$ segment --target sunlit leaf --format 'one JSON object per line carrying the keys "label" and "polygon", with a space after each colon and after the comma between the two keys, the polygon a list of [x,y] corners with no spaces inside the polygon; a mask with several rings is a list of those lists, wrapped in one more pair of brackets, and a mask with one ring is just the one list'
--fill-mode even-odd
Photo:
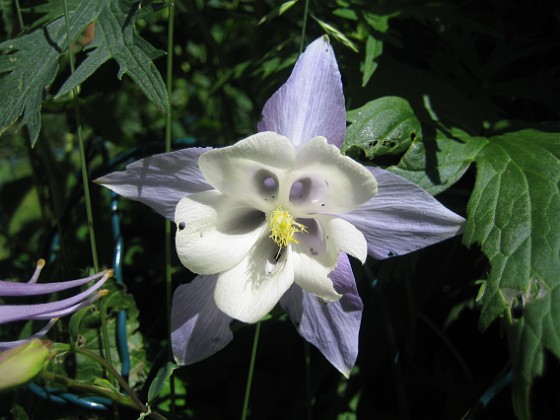
{"label": "sunlit leaf", "polygon": [[366,157],[371,159],[380,156],[390,154],[398,154],[406,151],[413,139],[421,133],[421,126],[408,102],[400,97],[384,97],[369,102],[360,108],[347,112],[347,119],[352,124],[348,127],[345,141],[341,149],[343,153],[353,147],[357,147],[363,150]]}
{"label": "sunlit leaf", "polygon": [[468,218],[464,239],[467,244],[479,243],[491,263],[491,270],[482,300],[481,327],[485,328],[498,317],[504,317],[508,324],[508,335],[513,367],[513,384],[514,406],[517,416],[523,419],[530,418],[529,396],[533,379],[543,373],[545,348],[560,359],[560,238],[560,134],[541,132],[529,129],[490,138],[489,142],[476,157],[477,175],[475,187],[468,206]]}
{"label": "sunlit leaf", "polygon": [[487,144],[487,139],[480,137],[472,137],[457,129],[453,129],[449,132],[444,132],[440,130],[426,130],[423,134],[416,137],[398,164],[388,169],[406,178],[420,186],[433,195],[437,194],[445,190],[457,182],[467,170],[480,150]]}

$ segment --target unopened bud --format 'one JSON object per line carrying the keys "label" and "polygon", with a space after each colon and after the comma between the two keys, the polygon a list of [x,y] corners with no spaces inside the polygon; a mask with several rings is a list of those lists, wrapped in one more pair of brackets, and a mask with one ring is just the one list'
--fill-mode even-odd
{"label": "unopened bud", "polygon": [[26,383],[38,374],[44,366],[48,358],[50,348],[53,343],[37,339],[33,339],[29,341],[0,353],[0,390],[4,390],[10,388]]}

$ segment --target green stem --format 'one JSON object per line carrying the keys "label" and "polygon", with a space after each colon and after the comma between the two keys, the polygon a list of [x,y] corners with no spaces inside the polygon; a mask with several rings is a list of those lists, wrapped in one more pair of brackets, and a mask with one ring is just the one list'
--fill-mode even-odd
{"label": "green stem", "polygon": [[248,413],[249,402],[255,363],[258,343],[259,339],[261,322],[260,321],[256,324],[256,328],[253,343],[249,369],[247,382],[241,418],[242,420],[246,420]]}
{"label": "green stem", "polygon": [[[170,153],[172,140],[172,109],[171,102],[172,88],[173,66],[174,36],[174,2],[170,0],[169,5],[167,50],[167,67],[166,82],[168,101],[168,110],[166,122],[165,141],[165,151]],[[172,281],[171,258],[171,225],[170,220],[166,219],[165,222],[165,268],[166,290],[166,302],[167,318],[168,336],[171,337],[171,317],[172,295]],[[172,373],[170,380],[171,418],[176,418],[175,388],[174,375]],[[171,346],[169,348],[169,359],[173,358]]]}
{"label": "green stem", "polygon": [[58,383],[74,390],[81,391],[88,394],[93,394],[107,398],[119,404],[135,409],[140,409],[131,398],[103,388],[79,381],[44,370],[43,369],[40,376],[46,381]]}
{"label": "green stem", "polygon": [[115,369],[107,360],[96,354],[84,348],[78,347],[72,347],[72,350],[77,353],[85,356],[95,361],[105,368],[116,380],[122,388],[130,397],[135,403],[138,407],[142,407],[144,410],[144,412],[148,410],[146,408],[133,390],[130,387],[127,382]]}
{"label": "green stem", "polygon": [[21,9],[19,2],[19,0],[16,0],[15,2],[17,17],[18,15],[18,20],[20,27],[20,31],[23,31],[24,25]]}
{"label": "green stem", "polygon": [[[78,89],[76,86],[72,91],[80,156],[83,188],[86,207],[87,220],[93,264],[95,272],[100,271],[97,253],[92,208],[89,187],[88,173],[83,136],[82,131],[78,95]],[[104,352],[110,367],[111,365],[111,358],[109,338],[106,317],[106,309],[103,300],[99,303],[99,307],[101,314],[101,326]],[[75,73],[75,66],[74,55],[72,49],[72,38],[71,34],[68,4],[67,0],[63,0],[65,21],[67,33],[67,43],[71,74]]]}
{"label": "green stem", "polygon": [[[78,92],[78,88],[74,88],[72,92],[75,114],[77,134],[79,146],[81,166],[83,187],[86,206],[87,219],[93,263],[94,268],[96,272],[100,272],[96,246],[96,242],[94,229],[93,216],[90,193],[89,189],[88,172],[81,124],[81,120],[79,108]],[[75,71],[75,66],[74,55],[72,49],[72,41],[70,27],[69,14],[67,0],[63,0],[66,22],[68,50],[71,72],[72,75]]]}
{"label": "green stem", "polygon": [[[81,391],[88,394],[92,394],[110,399],[112,401],[124,406],[146,413],[148,410],[144,405],[140,406],[131,398],[121,394],[99,387],[50,372],[43,370],[40,375],[45,381],[54,382],[65,386],[74,390]],[[155,419],[161,420],[166,418],[155,412],[151,412],[148,416]]]}
{"label": "green stem", "polygon": [[303,19],[301,36],[299,53],[301,54],[303,52],[305,44],[305,38],[307,22],[308,18],[309,6],[309,0],[305,0],[304,9],[304,14]]}

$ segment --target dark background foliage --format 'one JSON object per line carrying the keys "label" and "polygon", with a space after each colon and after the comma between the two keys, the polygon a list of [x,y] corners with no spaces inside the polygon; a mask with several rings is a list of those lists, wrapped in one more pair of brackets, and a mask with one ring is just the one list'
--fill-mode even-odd
{"label": "dark background foliage", "polygon": [[[328,31],[340,66],[349,111],[384,96],[397,96],[408,100],[422,131],[381,152],[367,143],[348,143],[346,152],[357,159],[389,168],[416,181],[457,213],[467,216],[467,204],[477,181],[477,169],[463,144],[482,149],[482,139],[526,128],[548,132],[558,145],[559,96],[560,6],[553,0],[519,1],[331,0],[310,2],[304,45]],[[479,326],[482,301],[476,297],[492,269],[492,264],[476,243],[467,247],[457,238],[411,254],[353,268],[365,307],[361,331],[359,359],[350,379],[346,381],[317,350],[303,341],[281,310],[262,324],[251,399],[251,419],[316,418],[448,419],[453,418],[497,419],[514,418],[511,383],[512,355],[524,356],[507,341],[508,324],[523,316],[523,306],[505,308],[507,313],[483,331]],[[175,1],[171,106],[174,147],[228,145],[254,132],[265,100],[286,80],[299,53],[305,1],[287,2],[285,12],[279,15],[280,2],[248,0]],[[76,120],[71,95],[54,96],[70,76],[67,53],[59,55],[60,71],[42,93],[42,124],[37,142],[31,148],[29,128],[8,125],[0,138],[0,272],[3,279],[28,279],[38,257],[48,259],[42,281],[77,279],[92,264],[76,136]],[[85,138],[91,179],[122,167],[132,160],[163,151],[166,117],[129,76],[118,79],[119,63],[110,59],[80,85],[80,122]],[[134,385],[144,402],[156,371],[166,363],[168,342],[165,303],[164,219],[138,203],[122,200],[117,205],[124,246],[123,275],[128,295],[118,291],[116,309],[132,296],[131,324],[136,328],[133,363],[138,372]],[[225,419],[240,417],[255,326],[235,324],[235,340],[222,351],[201,363],[175,371],[176,418]],[[22,418],[111,418],[115,412],[90,411],[70,404],[59,405],[38,397],[25,387],[0,395],[0,416]],[[533,382],[527,399],[513,397],[524,407],[532,407],[534,418],[551,418],[560,411],[559,362],[550,349],[543,347],[545,367]],[[18,21],[16,2],[2,0],[3,41],[31,33],[38,18],[43,26],[56,17],[62,1],[21,1],[23,28]],[[108,192],[93,184],[91,188],[98,254],[103,266],[112,266],[115,243],[111,228],[111,205]],[[134,20],[137,34],[159,50],[167,50],[167,10],[163,3],[141,2],[149,11]],[[88,382],[101,372],[77,370],[71,357],[55,368]],[[88,31],[74,42],[77,67],[87,59]],[[172,265],[174,286],[193,278],[173,255]],[[166,387],[151,406],[170,416],[170,395]],[[67,321],[61,321],[48,337],[60,342],[68,341]],[[10,339],[18,335],[22,325],[1,327],[0,337]],[[466,161],[463,168],[450,174],[441,168],[452,159]],[[166,75],[166,58],[153,60],[161,75]],[[421,164],[405,151],[421,146]],[[126,10],[135,10],[136,2],[114,1]],[[137,413],[119,408],[121,418],[137,418]],[[95,322],[82,333],[97,334]]]}

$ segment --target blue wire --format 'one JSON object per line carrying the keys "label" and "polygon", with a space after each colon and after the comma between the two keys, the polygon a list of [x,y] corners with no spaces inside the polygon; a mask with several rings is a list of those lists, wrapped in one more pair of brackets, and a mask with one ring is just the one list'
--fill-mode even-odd
{"label": "blue wire", "polygon": [[488,389],[486,391],[479,399],[479,403],[484,407],[486,407],[496,395],[500,392],[507,386],[511,384],[512,380],[512,369],[510,369],[501,379],[494,384]]}
{"label": "blue wire", "polygon": [[[118,283],[124,285],[122,273],[123,241],[120,228],[120,220],[118,204],[119,202],[118,195],[111,190],[111,217],[113,236],[115,243],[115,249],[113,263],[114,275]],[[117,342],[120,360],[121,360],[121,374],[126,380],[130,373],[131,364],[130,361],[130,354],[128,345],[126,325],[127,315],[125,309],[120,309],[117,315]]]}
{"label": "blue wire", "polygon": [[46,387],[41,387],[34,383],[28,383],[27,388],[35,394],[47,400],[55,403],[64,404],[71,403],[89,409],[101,411],[106,411],[112,403],[112,401],[106,398],[100,397],[86,397],[82,398],[72,393],[62,392],[56,388]]}

